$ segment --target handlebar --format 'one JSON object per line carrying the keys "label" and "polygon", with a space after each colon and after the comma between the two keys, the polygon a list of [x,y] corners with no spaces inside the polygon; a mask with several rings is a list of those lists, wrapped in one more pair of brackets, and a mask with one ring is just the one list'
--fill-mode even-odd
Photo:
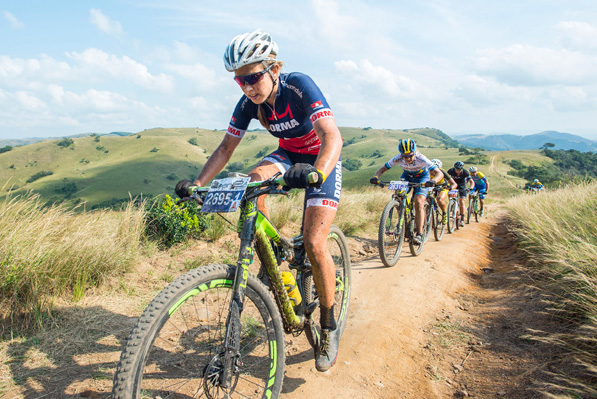
{"label": "handlebar", "polygon": [[[260,181],[248,182],[247,189],[245,196],[252,198],[258,196],[269,194],[281,194],[288,195],[288,191],[290,190],[280,172],[278,172],[268,180]],[[205,196],[210,189],[209,185],[204,187],[196,187],[191,195],[180,199],[175,203],[178,205],[186,201],[194,200],[201,205]],[[316,172],[313,172],[308,175],[309,183],[312,185],[318,184],[319,176]],[[277,188],[282,185],[282,189]]]}

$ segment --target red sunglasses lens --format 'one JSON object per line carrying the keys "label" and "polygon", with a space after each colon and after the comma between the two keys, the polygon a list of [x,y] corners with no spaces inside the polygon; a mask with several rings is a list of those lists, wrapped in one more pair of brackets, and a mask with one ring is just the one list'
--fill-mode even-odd
{"label": "red sunglasses lens", "polygon": [[240,76],[234,77],[234,79],[241,87],[245,85],[246,84],[253,85],[260,81],[263,76],[265,72],[266,71],[262,71],[244,76]]}

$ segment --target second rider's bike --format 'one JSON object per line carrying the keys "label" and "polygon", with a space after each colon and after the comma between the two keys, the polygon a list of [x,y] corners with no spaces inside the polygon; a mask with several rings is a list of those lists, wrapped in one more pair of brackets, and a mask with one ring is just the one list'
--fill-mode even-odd
{"label": "second rider's bike", "polygon": [[448,229],[448,233],[452,233],[456,230],[460,228],[459,223],[460,217],[459,202],[458,204],[459,197],[459,193],[458,189],[453,189],[448,192],[449,199],[448,212],[448,220],[447,225]]}
{"label": "second rider's bike", "polygon": [[409,188],[419,187],[423,187],[425,183],[413,183],[405,181],[380,181],[378,186],[383,187],[387,185],[389,190],[394,191],[391,200],[386,204],[381,217],[378,232],[378,247],[381,260],[384,265],[388,267],[394,266],[399,259],[405,238],[409,242],[409,246],[412,256],[418,256],[422,251],[423,247],[429,236],[432,225],[432,216],[431,208],[428,201],[425,202],[425,216],[423,230],[423,240],[420,244],[416,244],[413,240],[416,233],[415,218],[415,207],[413,197],[407,195]]}
{"label": "second rider's bike", "polygon": [[469,192],[469,201],[467,213],[467,224],[470,224],[471,219],[472,215],[478,223],[481,216],[481,213],[479,207],[480,206],[479,201],[479,191],[474,190]]}
{"label": "second rider's bike", "polygon": [[[288,194],[279,187],[284,181],[275,177],[262,182],[253,182],[225,179],[212,182],[211,188],[199,188],[184,201],[195,200],[213,212],[228,212],[240,207],[240,216],[237,228],[241,241],[237,264],[213,264],[196,268],[181,276],[164,288],[146,308],[131,332],[121,356],[114,378],[113,397],[117,399],[160,398],[206,398],[210,399],[249,398],[279,398],[284,377],[285,355],[285,333],[296,336],[303,332],[314,349],[320,347],[319,302],[314,283],[311,265],[306,255],[302,237],[285,238],[257,208],[257,197],[267,194]],[[329,251],[335,266],[336,285],[334,303],[338,327],[341,335],[346,323],[351,287],[351,266],[347,242],[341,230],[333,225],[327,237]],[[287,288],[280,267],[282,259],[286,261],[296,281],[296,287]],[[249,272],[255,253],[261,264],[258,276]]]}

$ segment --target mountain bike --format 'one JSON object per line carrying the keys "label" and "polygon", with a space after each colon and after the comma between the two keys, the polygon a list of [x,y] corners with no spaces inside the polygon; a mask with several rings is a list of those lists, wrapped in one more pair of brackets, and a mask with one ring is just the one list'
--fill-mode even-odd
{"label": "mountain bike", "polygon": [[481,215],[479,207],[479,191],[475,190],[469,192],[469,201],[467,213],[467,224],[470,224],[471,216],[474,216],[476,222],[479,222]]}
{"label": "mountain bike", "polygon": [[[279,186],[284,184],[278,175],[261,182],[250,182],[248,177],[214,180],[210,187],[199,188],[189,197],[180,201],[196,201],[202,205],[202,211],[220,213],[240,209],[237,231],[240,238],[240,249],[236,265],[212,264],[196,268],[179,277],[160,292],[144,311],[129,335],[114,377],[113,398],[279,398],[284,377],[285,353],[284,333],[296,336],[304,332],[313,349],[318,348],[321,329],[319,323],[319,301],[313,278],[312,267],[306,254],[302,234],[286,239],[257,207],[257,197],[268,194],[288,194]],[[332,226],[328,235],[328,247],[336,268],[336,283],[335,302],[337,325],[341,333],[345,329],[351,290],[351,265],[346,238],[337,226]],[[292,273],[296,273],[296,287],[285,288],[280,265],[284,259]],[[258,275],[249,272],[255,252],[261,263]],[[288,296],[297,287],[301,295]]]}
{"label": "mountain bike", "polygon": [[442,211],[437,201],[436,195],[444,188],[441,186],[436,186],[433,190],[432,195],[427,195],[427,201],[429,204],[429,209],[431,210],[431,214],[432,228],[434,232],[434,236],[436,241],[440,241],[443,237],[445,231],[446,225],[442,224]]}
{"label": "mountain bike", "polygon": [[428,202],[425,203],[425,223],[423,229],[423,240],[420,245],[412,242],[416,232],[415,225],[415,212],[413,199],[407,195],[409,188],[420,187],[424,186],[424,183],[412,183],[404,181],[380,181],[378,185],[383,188],[387,185],[389,190],[394,191],[392,198],[386,205],[381,216],[378,232],[378,250],[383,264],[388,267],[394,266],[399,259],[405,238],[409,242],[409,246],[412,256],[419,256],[427,239],[430,233],[432,216]]}
{"label": "mountain bike", "polygon": [[459,223],[460,215],[458,199],[459,199],[459,193],[458,189],[453,189],[448,192],[449,201],[448,210],[448,220],[447,225],[448,229],[448,233],[452,233],[460,228]]}

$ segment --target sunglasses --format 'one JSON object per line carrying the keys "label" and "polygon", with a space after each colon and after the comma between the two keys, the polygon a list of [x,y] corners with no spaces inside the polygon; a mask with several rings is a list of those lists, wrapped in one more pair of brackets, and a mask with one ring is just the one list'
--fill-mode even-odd
{"label": "sunglasses", "polygon": [[242,76],[235,76],[234,79],[242,88],[246,84],[253,85],[257,83],[263,78],[264,74],[268,72],[273,66],[275,64],[271,63],[265,70],[250,74]]}
{"label": "sunglasses", "polygon": [[415,155],[415,153],[412,153],[408,155],[404,154],[401,156],[404,158],[409,158],[409,159],[414,157]]}

